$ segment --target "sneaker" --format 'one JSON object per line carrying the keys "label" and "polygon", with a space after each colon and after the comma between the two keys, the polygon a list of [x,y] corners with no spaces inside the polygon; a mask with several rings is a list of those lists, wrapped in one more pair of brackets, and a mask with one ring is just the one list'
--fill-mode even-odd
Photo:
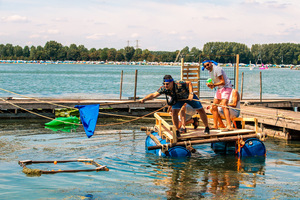
{"label": "sneaker", "polygon": [[181,137],[180,131],[178,130],[176,130],[176,135],[177,137]]}
{"label": "sneaker", "polygon": [[180,128],[179,131],[181,134],[184,133],[186,133],[186,128]]}
{"label": "sneaker", "polygon": [[192,123],[194,127],[194,129],[197,129],[198,125],[198,118],[196,117],[197,118],[193,118],[193,123]]}
{"label": "sneaker", "polygon": [[210,134],[210,130],[209,127],[205,127],[204,134]]}

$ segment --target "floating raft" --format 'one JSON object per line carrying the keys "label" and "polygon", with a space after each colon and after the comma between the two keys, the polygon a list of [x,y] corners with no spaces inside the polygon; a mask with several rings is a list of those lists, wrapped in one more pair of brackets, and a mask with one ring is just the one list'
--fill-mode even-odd
{"label": "floating raft", "polygon": [[[36,161],[28,160],[20,161],[18,162],[21,167],[23,167],[23,173],[24,173],[31,176],[39,176],[42,174],[47,174],[64,173],[69,172],[67,173],[74,172],[81,172],[100,171],[109,171],[109,170],[105,165],[101,165],[96,162],[92,159],[77,159],[75,160],[62,160],[42,161]],[[48,170],[32,169],[28,168],[27,165],[34,164],[39,164],[44,163],[55,164],[55,165],[59,163],[67,163],[69,162],[85,162],[95,166],[97,168],[87,169],[78,169],[58,170]]]}
{"label": "floating raft", "polygon": [[[258,133],[258,126],[256,118],[237,118],[232,121],[235,123],[239,121],[241,124],[242,128],[228,131],[220,130],[210,130],[210,134],[204,134],[204,127],[199,127],[195,130],[192,126],[187,126],[187,133],[183,134],[179,137],[176,136],[176,129],[165,120],[170,117],[169,113],[160,112],[154,114],[156,121],[154,128],[141,128],[146,131],[147,136],[145,144],[146,148],[146,152],[155,154],[159,156],[180,157],[189,157],[195,150],[193,146],[207,143],[211,143],[212,149],[217,153],[226,153],[231,152],[236,154],[240,157],[259,156],[266,156],[266,150],[262,141],[265,140],[264,134]],[[252,122],[255,126],[255,130],[245,129],[245,122]],[[212,118],[212,116],[208,114],[208,118]],[[229,150],[233,148],[233,151]]]}

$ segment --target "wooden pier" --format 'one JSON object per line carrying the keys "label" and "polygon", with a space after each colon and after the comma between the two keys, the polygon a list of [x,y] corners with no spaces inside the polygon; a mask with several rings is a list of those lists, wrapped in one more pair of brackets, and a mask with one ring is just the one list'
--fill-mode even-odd
{"label": "wooden pier", "polygon": [[129,100],[103,99],[57,99],[41,98],[37,99],[17,98],[5,98],[5,101],[0,101],[0,118],[34,118],[39,117],[33,114],[26,111],[26,110],[41,114],[50,117],[55,117],[54,113],[56,109],[67,108],[73,108],[77,105],[81,105],[100,104],[100,111],[107,112],[116,112],[119,114],[138,116],[144,115],[149,113],[149,111],[153,111],[158,109],[166,105],[165,100],[159,99],[142,104],[137,101]]}
{"label": "wooden pier", "polygon": [[[141,104],[137,101],[130,100],[100,99],[54,99],[44,98],[36,100],[37,99],[17,98],[2,98],[6,101],[0,101],[0,118],[4,119],[17,118],[35,118],[40,117],[26,111],[26,110],[38,113],[50,117],[55,117],[54,113],[56,109],[68,107],[73,109],[75,105],[100,104],[100,112],[116,113],[122,115],[141,116],[158,109],[166,105],[166,101],[163,99],[157,99]],[[300,99],[293,99],[289,100],[265,100],[261,102],[258,100],[243,100],[241,104],[241,113],[240,117],[247,118],[257,118],[258,128],[260,132],[264,132],[269,136],[289,139],[300,138],[300,112],[293,111],[294,108],[299,109]],[[212,100],[201,100],[202,104],[204,108],[211,104]],[[248,129],[254,129],[253,122],[245,122]],[[279,109],[280,108],[289,108],[289,110]],[[205,111],[210,114],[208,110]],[[251,127],[248,126],[250,123]]]}

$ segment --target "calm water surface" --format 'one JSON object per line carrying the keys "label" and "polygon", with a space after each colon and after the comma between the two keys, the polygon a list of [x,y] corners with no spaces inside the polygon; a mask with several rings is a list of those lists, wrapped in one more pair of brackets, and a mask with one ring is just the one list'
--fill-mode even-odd
{"label": "calm water surface", "polygon": [[[267,159],[251,159],[239,161],[233,156],[216,155],[211,149],[209,145],[201,145],[197,147],[197,153],[190,158],[180,159],[161,158],[145,152],[145,133],[138,130],[141,125],[152,126],[154,122],[125,125],[107,128],[96,129],[96,135],[88,139],[81,127],[69,132],[53,131],[44,127],[45,120],[0,120],[0,199],[299,199],[300,171],[300,142],[289,143],[279,140],[268,139],[266,143]],[[0,81],[1,88],[31,97],[82,98],[119,98],[120,76],[121,70],[124,70],[123,98],[133,96],[135,70],[138,69],[138,81],[137,96],[143,96],[158,89],[161,84],[163,75],[170,74],[176,79],[180,79],[180,66],[129,66],[95,65],[10,65],[1,64],[0,69],[1,76]],[[18,160],[65,160],[66,159],[90,158],[103,165],[107,165],[110,171],[104,172],[65,173],[30,177],[25,175],[18,164]],[[299,81],[299,71],[284,69],[270,69],[263,72],[264,98],[300,98]],[[259,98],[259,70],[251,70],[241,67],[240,72],[245,72],[244,85],[244,98]],[[29,168],[39,168],[44,170],[61,169],[80,169],[93,167],[77,163],[49,164],[30,165]],[[0,97],[17,96],[0,90]]]}
{"label": "calm water surface", "polygon": [[[180,66],[145,66],[123,65],[91,65],[69,64],[46,65],[32,64],[0,64],[0,71],[1,76],[0,80],[1,88],[31,97],[83,98],[119,98],[120,90],[120,75],[122,70],[124,71],[123,86],[123,98],[132,97],[134,94],[135,70],[138,69],[137,95],[142,97],[157,90],[162,85],[162,79],[165,74],[171,74],[175,80],[180,80]],[[239,75],[241,80],[241,73],[244,72],[244,98],[254,98],[258,99],[260,90],[259,83],[259,72],[262,71],[263,87],[263,98],[300,98],[299,82],[300,70],[280,69],[258,70],[260,69],[250,70],[247,68],[240,68]],[[209,89],[201,82],[205,89],[201,93],[202,97],[213,96],[214,91]],[[17,96],[0,90],[0,97]],[[225,68],[229,77],[234,77],[229,73],[234,68]],[[206,69],[201,76],[203,78],[209,78]]]}
{"label": "calm water surface", "polygon": [[[149,124],[141,124],[103,129],[97,129],[97,134],[88,139],[81,127],[69,132],[55,132],[44,127],[45,120],[0,120],[0,199],[299,199],[300,171],[300,142],[287,143],[281,140],[268,139],[266,143],[267,159],[250,159],[239,162],[234,156],[216,155],[211,149],[209,145],[201,145],[197,147],[197,153],[190,158],[178,159],[164,158],[145,153],[145,133],[140,131],[138,127],[144,125],[149,126]],[[18,160],[58,160],[77,159],[79,158],[90,158],[103,165],[107,165],[110,171],[106,172],[93,172],[65,173],[49,175],[45,174],[33,177],[26,176],[18,164]],[[29,165],[30,168],[38,168],[46,170],[59,169],[82,169],[92,167],[77,163],[70,163],[66,164],[39,164]]]}

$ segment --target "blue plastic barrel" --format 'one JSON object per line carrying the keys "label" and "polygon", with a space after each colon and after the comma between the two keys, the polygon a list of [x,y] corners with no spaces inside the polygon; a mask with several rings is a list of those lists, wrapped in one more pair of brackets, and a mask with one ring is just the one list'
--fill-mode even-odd
{"label": "blue plastic barrel", "polygon": [[[155,154],[158,156],[169,157],[189,157],[191,156],[191,152],[184,147],[179,146],[171,147],[168,151],[167,155],[160,150],[162,149],[148,150],[148,147],[152,146],[156,146],[156,144],[152,139],[150,136],[147,136],[145,143],[145,147],[146,153],[150,153]],[[153,132],[152,135],[153,135],[159,140],[161,144],[167,144],[166,140],[162,139],[158,134],[157,132]]]}
{"label": "blue plastic barrel", "polygon": [[248,157],[261,156],[265,156],[266,154],[266,149],[264,144],[263,143],[263,142],[256,138],[250,138],[245,141],[245,145],[242,147],[238,156],[243,157]]}

